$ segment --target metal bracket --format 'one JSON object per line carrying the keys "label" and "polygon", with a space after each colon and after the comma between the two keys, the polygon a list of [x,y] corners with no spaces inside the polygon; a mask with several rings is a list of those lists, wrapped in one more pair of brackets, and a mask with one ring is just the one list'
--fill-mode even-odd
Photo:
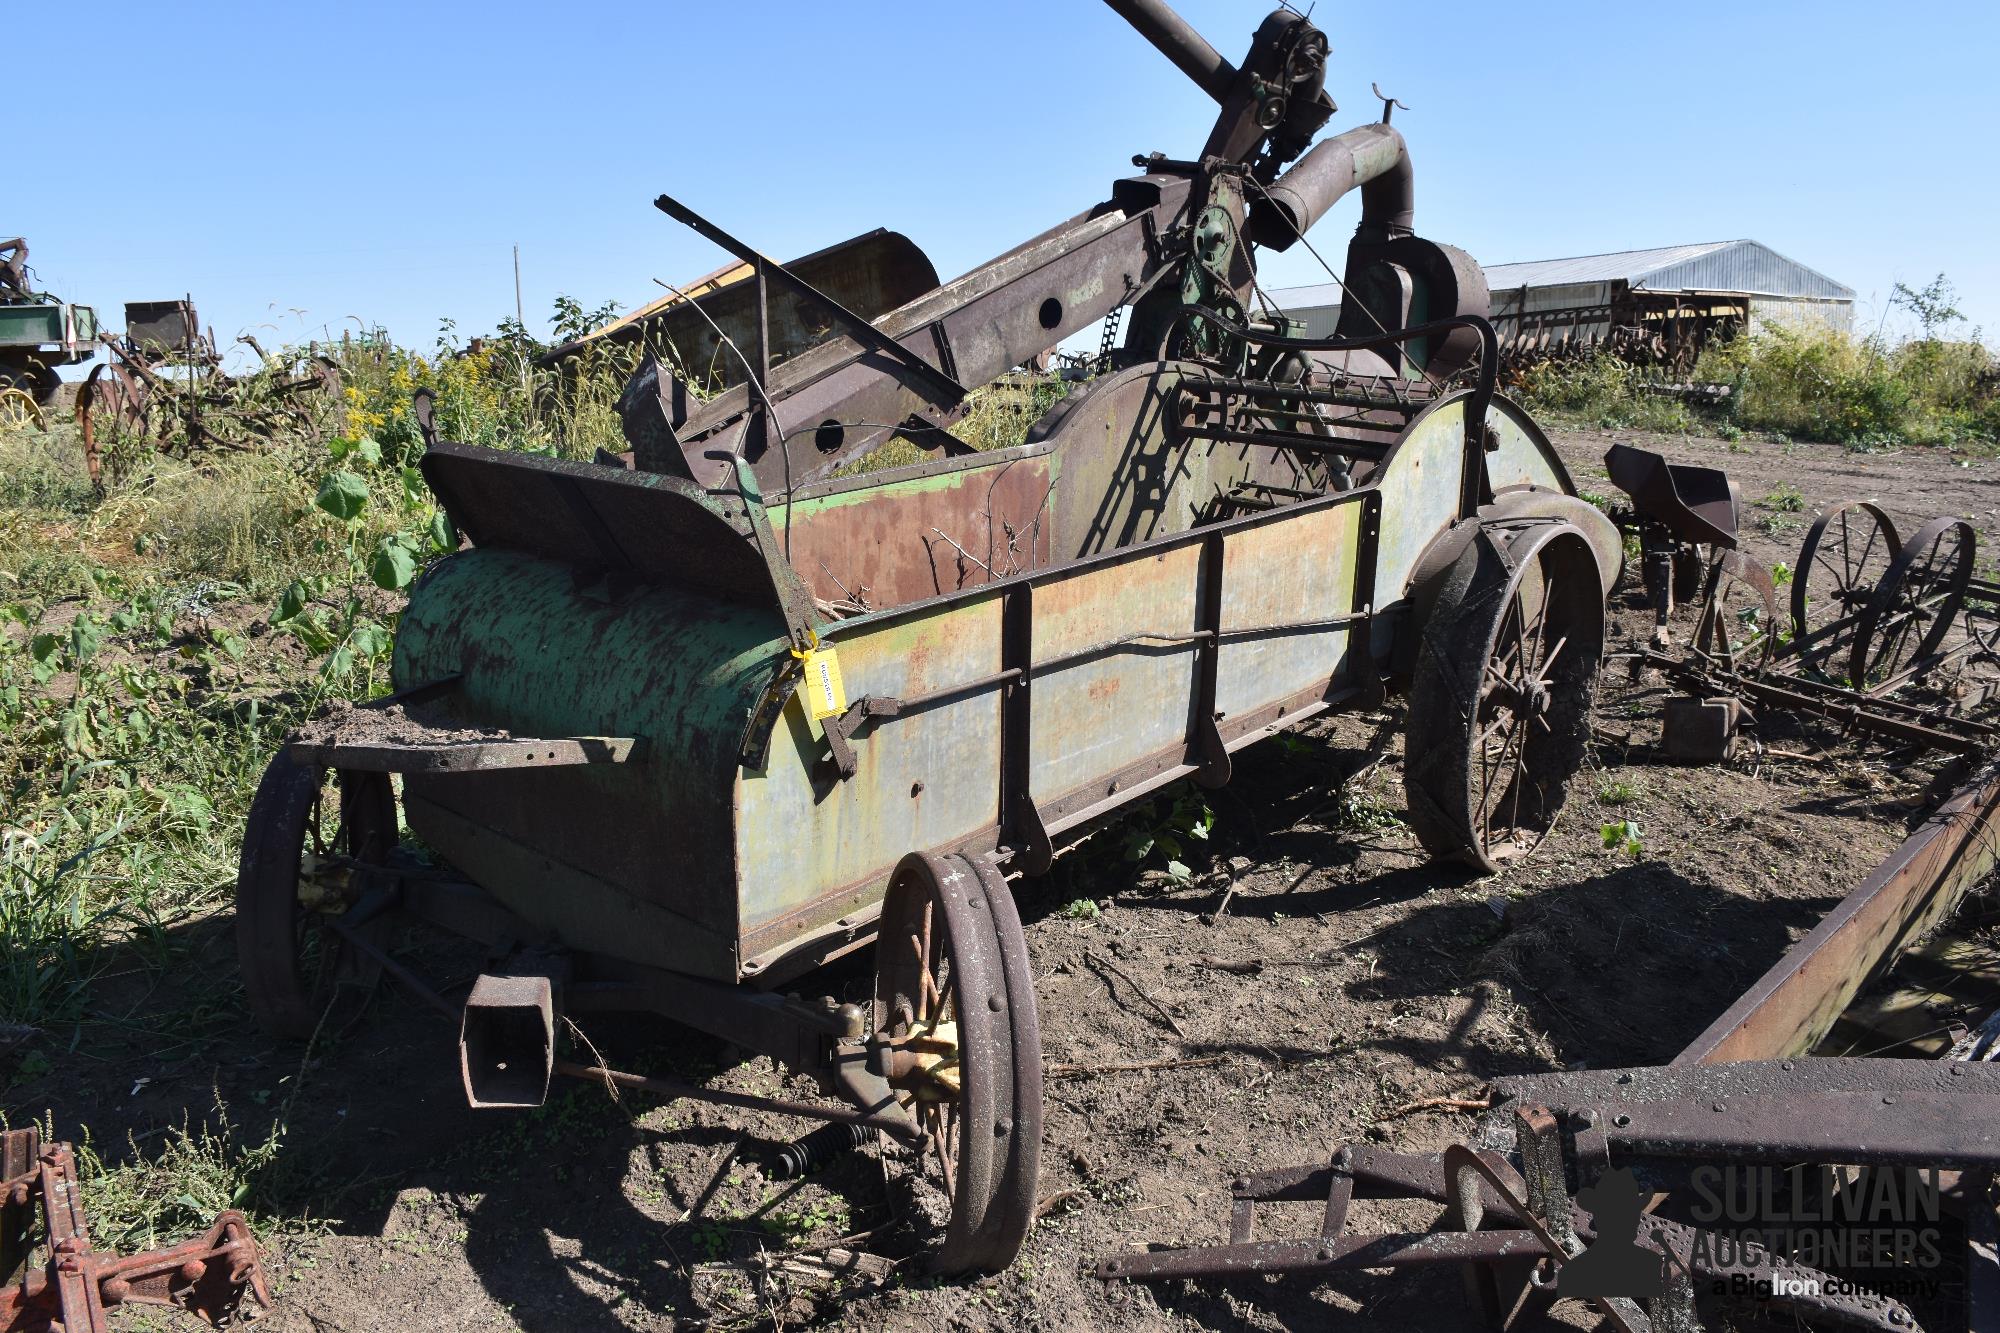
{"label": "metal bracket", "polygon": [[1371,93],[1383,102],[1383,109],[1381,123],[1387,125],[1391,123],[1393,109],[1409,110],[1408,106],[1400,101],[1381,92],[1378,83],[1371,82]]}

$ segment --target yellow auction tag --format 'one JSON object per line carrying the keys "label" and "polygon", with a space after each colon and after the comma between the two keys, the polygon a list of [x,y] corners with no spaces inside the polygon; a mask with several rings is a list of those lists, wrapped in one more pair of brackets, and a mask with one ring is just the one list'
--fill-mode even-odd
{"label": "yellow auction tag", "polygon": [[799,688],[806,711],[815,722],[846,712],[847,704],[840,666],[835,649],[830,646],[816,646],[801,652],[795,651],[803,665],[803,676]]}

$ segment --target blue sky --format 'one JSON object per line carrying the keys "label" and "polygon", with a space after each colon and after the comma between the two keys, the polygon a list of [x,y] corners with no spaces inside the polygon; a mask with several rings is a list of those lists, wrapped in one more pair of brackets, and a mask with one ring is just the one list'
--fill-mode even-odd
{"label": "blue sky", "polygon": [[[427,347],[445,316],[469,334],[513,310],[512,245],[519,243],[530,324],[542,323],[556,293],[634,305],[721,262],[720,254],[649,206],[665,189],[773,255],[792,257],[880,224],[907,232],[949,278],[1102,198],[1135,151],[1193,152],[1213,119],[1214,105],[1097,0],[703,4],[270,5],[113,3],[84,25],[72,7],[36,0],[11,14],[10,48],[53,70],[75,68],[66,122],[16,141],[37,162],[0,182],[0,235],[26,234],[42,285],[116,316],[122,302],[191,293],[217,333],[297,338],[362,322]],[[1411,106],[1396,115],[1417,163],[1418,230],[1489,263],[1751,236],[1856,288],[1859,325],[1874,327],[1894,283],[1950,274],[1969,318],[2000,344],[1999,6],[1948,2],[1894,10],[1862,3],[1433,3],[1418,7],[1321,4],[1339,129],[1377,116],[1371,79]],[[1240,58],[1267,2],[1181,0],[1180,9],[1231,60]],[[1266,286],[1325,280],[1303,250],[1267,262]],[[1335,263],[1359,205],[1349,199],[1313,237]]]}

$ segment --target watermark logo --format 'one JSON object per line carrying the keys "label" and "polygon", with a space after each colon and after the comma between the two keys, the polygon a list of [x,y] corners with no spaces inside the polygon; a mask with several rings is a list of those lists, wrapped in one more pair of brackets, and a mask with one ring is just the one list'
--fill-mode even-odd
{"label": "watermark logo", "polygon": [[[1728,1165],[1701,1166],[1692,1173],[1690,1217],[1697,1227],[1691,1265],[1698,1270],[1767,1268],[1764,1277],[1740,1271],[1715,1281],[1716,1293],[1763,1298],[1871,1293],[1893,1297],[1935,1296],[1942,1257],[1940,1242],[1940,1181],[1937,1169]],[[1859,1281],[1768,1271],[1788,1265],[1854,1273]]]}
{"label": "watermark logo", "polygon": [[1638,1246],[1636,1238],[1645,1200],[1631,1171],[1620,1169],[1608,1171],[1578,1195],[1577,1202],[1592,1214],[1597,1236],[1581,1254],[1562,1266],[1557,1277],[1558,1295],[1572,1298],[1619,1298],[1642,1299],[1660,1296],[1664,1290],[1663,1255]]}
{"label": "watermark logo", "polygon": [[[1692,1172],[1689,1215],[1695,1226],[1689,1271],[1712,1274],[1714,1295],[1761,1299],[1867,1294],[1896,1297],[1934,1296],[1938,1288],[1940,1183],[1937,1170],[1785,1167],[1704,1165]],[[1557,1291],[1563,1297],[1648,1299],[1663,1294],[1666,1257],[1637,1243],[1645,1196],[1630,1170],[1608,1171],[1576,1198],[1593,1216],[1597,1238],[1558,1271]],[[1786,1268],[1835,1269],[1854,1274],[1854,1279],[1793,1271]]]}

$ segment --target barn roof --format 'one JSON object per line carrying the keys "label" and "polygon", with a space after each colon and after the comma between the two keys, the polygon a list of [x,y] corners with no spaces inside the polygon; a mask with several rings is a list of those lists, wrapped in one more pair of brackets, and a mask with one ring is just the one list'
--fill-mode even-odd
{"label": "barn roof", "polygon": [[[1852,302],[1854,290],[1751,239],[1652,248],[1596,255],[1489,266],[1484,270],[1490,290],[1498,292],[1514,289],[1624,280],[1632,289],[1662,292],[1711,291]],[[1282,309],[1307,309],[1340,304],[1341,289],[1332,283],[1272,290],[1270,296]]]}
{"label": "barn roof", "polygon": [[1755,241],[1743,239],[1490,266],[1484,270],[1491,290],[1624,280],[1632,289],[1658,291],[1711,291],[1852,301],[1854,290]]}

